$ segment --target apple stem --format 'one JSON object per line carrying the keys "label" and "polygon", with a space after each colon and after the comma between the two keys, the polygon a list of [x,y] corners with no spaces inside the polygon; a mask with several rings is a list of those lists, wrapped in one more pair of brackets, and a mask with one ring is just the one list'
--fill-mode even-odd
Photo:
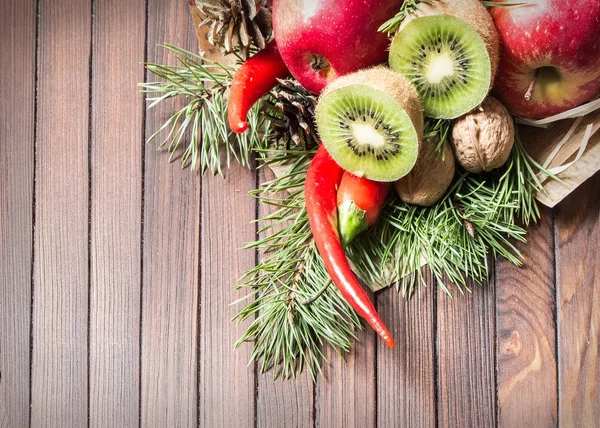
{"label": "apple stem", "polygon": [[324,57],[319,55],[313,54],[311,61],[311,67],[314,72],[319,73],[326,69],[330,67],[329,63]]}
{"label": "apple stem", "polygon": [[531,101],[534,90],[535,84],[536,84],[540,69],[538,67],[535,72],[534,76],[532,80],[524,97],[526,101]]}

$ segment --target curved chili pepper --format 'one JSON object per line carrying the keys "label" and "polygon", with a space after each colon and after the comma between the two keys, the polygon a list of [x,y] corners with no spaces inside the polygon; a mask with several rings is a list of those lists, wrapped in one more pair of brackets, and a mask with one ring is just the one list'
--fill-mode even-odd
{"label": "curved chili pepper", "polygon": [[245,61],[235,74],[232,81],[228,105],[228,121],[231,129],[237,133],[243,133],[248,127],[246,117],[249,110],[259,99],[277,84],[277,79],[281,79],[286,78],[290,74],[280,55],[274,39],[268,44],[266,48],[256,54]]}
{"label": "curved chili pepper", "polygon": [[388,182],[380,182],[357,176],[346,171],[343,175],[337,193],[337,200],[339,231],[342,246],[346,247],[356,236],[371,226],[374,225],[378,218],[392,183]]}
{"label": "curved chili pepper", "polygon": [[344,171],[330,156],[325,147],[321,145],[310,165],[307,172],[305,188],[306,207],[310,225],[318,251],[333,282],[337,286],[345,300],[358,312],[381,337],[388,346],[394,348],[395,344],[391,335],[377,313],[373,305],[351,271],[337,232],[337,217],[336,192]]}

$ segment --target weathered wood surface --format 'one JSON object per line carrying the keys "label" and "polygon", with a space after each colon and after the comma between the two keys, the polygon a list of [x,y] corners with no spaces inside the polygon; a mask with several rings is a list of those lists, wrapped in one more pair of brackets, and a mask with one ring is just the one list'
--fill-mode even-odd
{"label": "weathered wood surface", "polygon": [[81,426],[89,421],[89,310],[90,260],[89,242],[90,236],[90,80],[92,4],[90,0],[66,0],[61,2],[40,0],[38,4],[37,107],[35,190],[35,213],[33,275],[31,382],[31,426]]}
{"label": "weathered wood surface", "polygon": [[600,239],[600,200],[598,196],[600,185],[600,177],[598,174],[570,196],[556,211],[557,297],[558,342],[559,346],[558,373],[559,422],[565,426],[597,426],[600,419],[600,310],[600,254],[597,249]]}
{"label": "weathered wood surface", "polygon": [[0,94],[4,100],[0,104],[0,427],[17,426],[27,426],[29,419],[30,387],[30,340],[32,281],[32,254],[34,219],[33,208],[34,199],[35,137],[36,57],[36,2],[32,0],[20,1],[0,1],[0,88]]}
{"label": "weathered wood surface", "polygon": [[136,60],[145,52],[145,3],[141,0],[128,1],[110,0],[95,3],[94,10],[92,42],[91,143],[90,252],[89,403],[89,421],[92,426],[133,427],[138,426],[140,405],[139,383],[140,371],[140,329],[142,196],[143,154],[141,141],[143,136],[143,97],[136,88],[136,84],[144,75]]}
{"label": "weathered wood surface", "polygon": [[543,208],[541,221],[529,229],[528,244],[519,244],[518,248],[527,255],[526,264],[521,268],[516,268],[507,261],[499,261],[497,265],[496,288],[496,344],[498,411],[499,426],[527,426],[548,427],[557,426],[557,386],[556,327],[554,265],[555,261],[553,227],[553,212],[549,209]]}
{"label": "weathered wood surface", "polygon": [[385,348],[370,330],[358,333],[361,340],[344,362],[331,350],[326,351],[331,363],[314,384],[307,372],[294,381],[275,381],[248,362],[250,344],[234,352],[232,346],[244,327],[228,322],[238,308],[229,304],[242,295],[232,287],[243,270],[254,264],[256,253],[236,250],[256,235],[256,225],[248,223],[264,210],[245,194],[257,184],[257,173],[234,166],[226,178],[203,176],[167,162],[168,155],[143,142],[181,101],[175,101],[148,111],[135,83],[148,78],[140,62],[174,62],[157,44],[165,41],[193,50],[197,42],[186,2],[180,0],[119,2],[114,0],[2,1],[0,5],[0,209],[0,427],[53,426],[333,427],[560,426],[597,426],[600,415],[600,336],[599,299],[600,181],[596,174],[555,209],[543,209],[543,220],[529,230],[529,243],[519,245],[525,256],[523,269],[499,260],[489,284],[450,299],[427,277],[428,287],[408,302],[390,288],[374,296],[379,312],[394,333],[398,346],[394,351]]}
{"label": "weathered wood surface", "polygon": [[[168,165],[165,152],[158,156],[154,146],[144,146],[142,139],[139,144],[145,149],[144,168],[142,270],[140,390],[140,421],[142,426],[194,426],[198,419],[198,335],[200,263],[201,181],[197,174],[181,169],[177,161]],[[187,5],[181,1],[148,0],[147,5],[148,30],[147,35],[147,61],[159,63],[175,63],[174,59],[156,44],[175,39],[182,48],[192,48],[195,41],[189,30]],[[182,99],[147,110],[145,136],[151,135],[175,108],[181,108]]]}

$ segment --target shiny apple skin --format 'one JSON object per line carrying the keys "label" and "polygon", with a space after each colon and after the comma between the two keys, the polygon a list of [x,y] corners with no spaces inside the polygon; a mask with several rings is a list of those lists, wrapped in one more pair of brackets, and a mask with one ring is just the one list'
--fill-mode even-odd
{"label": "shiny apple skin", "polygon": [[[399,10],[403,0],[273,0],[273,26],[275,38],[283,59],[293,76],[306,88],[315,93],[320,93],[327,83],[339,76],[387,61],[389,40],[386,34],[377,31],[380,25],[396,14]],[[313,54],[323,57],[328,61],[331,67],[327,72],[315,72],[312,66]]]}
{"label": "shiny apple skin", "polygon": [[[547,117],[557,114],[593,99],[600,95],[600,0],[529,0],[530,5],[517,7],[493,7],[489,8],[498,30],[501,41],[501,57],[494,85],[494,93],[512,112],[521,116],[533,118]],[[535,84],[531,101],[525,101],[525,95],[539,67],[554,67],[557,73],[542,72]]]}

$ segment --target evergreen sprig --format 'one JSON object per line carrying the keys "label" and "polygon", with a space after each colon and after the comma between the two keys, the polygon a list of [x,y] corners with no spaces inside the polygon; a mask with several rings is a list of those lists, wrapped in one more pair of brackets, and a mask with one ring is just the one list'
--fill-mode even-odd
{"label": "evergreen sprig", "polygon": [[[377,224],[348,247],[347,253],[357,275],[375,290],[395,283],[405,296],[411,296],[418,285],[425,283],[421,267],[426,263],[442,289],[448,293],[447,281],[454,284],[461,293],[468,289],[467,277],[479,285],[488,279],[490,254],[493,258],[502,257],[517,265],[521,265],[521,255],[513,242],[525,242],[525,226],[540,217],[533,194],[542,188],[534,170],[540,166],[525,152],[517,133],[513,150],[505,166],[494,172],[476,175],[463,172],[458,174],[443,200],[431,207],[424,208],[404,204],[394,195],[390,196]],[[262,203],[278,206],[277,210],[261,219],[261,238],[247,247],[261,250],[263,256],[259,263],[245,274],[244,288],[248,288],[248,298],[253,300],[236,316],[239,321],[253,319],[252,324],[235,346],[247,341],[253,343],[252,360],[260,361],[261,370],[274,370],[275,376],[292,377],[307,366],[313,376],[319,373],[324,360],[321,346],[328,344],[340,352],[348,351],[354,337],[353,330],[360,325],[355,313],[341,298],[336,288],[332,286],[312,240],[302,189],[308,165],[314,152],[293,147],[289,149],[265,150],[261,152],[263,162],[289,165],[289,171],[254,192]],[[287,190],[287,196],[277,197],[272,195]],[[437,128],[440,133],[447,132],[443,124]]]}
{"label": "evergreen sprig", "polygon": [[426,117],[424,121],[423,141],[434,141],[436,145],[435,149],[435,153],[439,154],[443,154],[443,150],[445,143],[450,141],[451,132],[454,120],[444,119],[435,119]]}
{"label": "evergreen sprig", "polygon": [[[215,62],[170,44],[161,45],[173,54],[178,61],[178,65],[164,65],[152,63],[144,63],[146,69],[163,80],[140,84],[142,92],[150,95],[148,108],[152,108],[167,99],[181,97],[185,105],[177,111],[154,133],[149,137],[147,142],[151,142],[160,135],[164,135],[159,144],[159,148],[167,146],[171,161],[180,155],[182,169],[190,165],[193,169],[198,168],[203,172],[209,169],[212,174],[223,174],[223,161],[228,169],[233,158],[246,167],[250,167],[252,151],[264,145],[264,134],[268,132],[268,124],[255,108],[248,114],[249,131],[242,134],[233,133],[226,124],[227,110],[227,93],[236,68]],[[180,150],[183,141],[187,141],[186,148]]]}
{"label": "evergreen sprig", "polygon": [[[344,300],[336,287],[331,286],[330,280],[313,240],[304,203],[303,186],[307,168],[315,152],[292,146],[289,150],[264,150],[260,153],[263,164],[284,162],[290,168],[287,173],[267,183],[252,193],[264,204],[276,206],[276,210],[260,219],[261,227],[259,233],[264,236],[245,248],[258,250],[261,255],[260,262],[244,274],[244,283],[238,287],[249,289],[247,299],[252,300],[234,318],[240,322],[251,319],[251,324],[237,343],[236,347],[247,341],[254,343],[250,361],[258,361],[262,372],[273,370],[274,377],[288,378],[293,377],[307,367],[314,379],[320,371],[322,363],[325,359],[323,348],[325,344],[348,353],[355,338],[354,330],[362,327],[355,312]],[[287,197],[277,197],[273,195],[287,191]]]}
{"label": "evergreen sprig", "polygon": [[[149,109],[166,99],[181,97],[185,104],[148,141],[166,131],[160,147],[167,145],[172,158],[177,156],[184,141],[189,141],[182,154],[182,165],[222,174],[224,158],[228,167],[232,157],[247,167],[255,156],[259,166],[286,165],[288,171],[251,193],[263,203],[275,207],[273,212],[260,218],[260,238],[246,247],[260,252],[260,263],[245,273],[240,288],[247,289],[246,304],[234,319],[240,322],[250,320],[250,325],[235,345],[253,342],[252,360],[258,362],[262,371],[273,370],[275,377],[290,378],[307,368],[315,378],[325,361],[324,346],[331,346],[341,354],[348,352],[355,338],[354,331],[362,325],[357,315],[331,283],[314,243],[307,216],[303,190],[307,169],[315,151],[314,138],[306,138],[303,145],[287,144],[272,140],[272,126],[277,118],[256,109],[249,114],[250,131],[241,135],[233,134],[226,125],[226,96],[235,68],[217,63],[171,45],[164,45],[179,61],[178,65],[145,64],[148,70],[164,80],[158,82],[141,84],[143,92],[151,95]],[[348,256],[357,275],[372,288],[377,289],[396,283],[406,296],[411,296],[418,285],[424,283],[422,265],[427,264],[442,289],[449,293],[445,280],[455,284],[460,292],[467,290],[467,277],[479,285],[488,278],[490,257],[503,257],[517,265],[521,265],[521,255],[513,243],[525,240],[525,226],[538,219],[540,214],[533,194],[543,189],[536,175],[537,170],[547,172],[525,152],[517,132],[511,156],[504,167],[487,174],[470,174],[460,171],[443,200],[432,207],[422,208],[404,204],[394,195],[390,196],[376,226],[358,238],[348,249]],[[452,121],[426,119],[423,144],[436,144],[439,149],[450,136]],[[405,11],[420,0],[407,0]]]}
{"label": "evergreen sprig", "polygon": [[420,3],[431,3],[436,0],[405,0],[400,8],[399,12],[393,17],[388,20],[379,27],[378,31],[385,33],[389,36],[392,36],[396,33],[402,22],[407,16],[415,11]]}

